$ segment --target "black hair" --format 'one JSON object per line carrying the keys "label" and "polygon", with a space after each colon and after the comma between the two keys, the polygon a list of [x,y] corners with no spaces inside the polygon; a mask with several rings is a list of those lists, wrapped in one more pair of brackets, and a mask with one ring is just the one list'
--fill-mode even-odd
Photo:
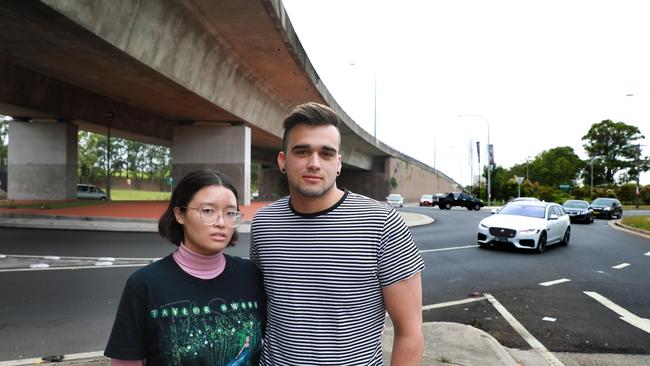
{"label": "black hair", "polygon": [[339,124],[341,120],[334,110],[325,105],[313,102],[309,102],[297,106],[289,113],[283,122],[284,133],[283,136],[282,149],[286,154],[287,144],[287,138],[290,131],[296,126],[300,124],[303,124],[311,126],[332,125],[339,131],[339,139],[340,137]]}
{"label": "black hair", "polygon": [[[167,208],[160,218],[158,224],[158,231],[161,236],[177,246],[183,241],[184,237],[183,225],[177,222],[174,212],[174,208],[178,207],[182,212],[186,212],[186,208],[189,203],[197,192],[207,186],[222,186],[233,192],[238,202],[238,195],[237,191],[229,178],[221,172],[214,170],[199,170],[188,173],[183,179],[181,179],[173,190],[169,204]],[[227,246],[234,246],[238,236],[237,230],[235,230],[231,239]],[[239,206],[237,202],[237,210],[239,210]]]}

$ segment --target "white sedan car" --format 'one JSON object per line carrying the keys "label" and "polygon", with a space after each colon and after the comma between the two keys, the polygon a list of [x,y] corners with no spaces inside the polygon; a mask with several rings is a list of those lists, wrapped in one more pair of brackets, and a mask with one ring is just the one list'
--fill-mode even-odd
{"label": "white sedan car", "polygon": [[484,248],[499,244],[511,245],[517,248],[535,250],[540,253],[544,252],[547,245],[554,244],[568,245],[570,238],[570,218],[561,206],[555,203],[530,201],[520,201],[518,202],[510,202],[497,211],[491,216],[484,219],[479,223],[477,240],[479,245]]}

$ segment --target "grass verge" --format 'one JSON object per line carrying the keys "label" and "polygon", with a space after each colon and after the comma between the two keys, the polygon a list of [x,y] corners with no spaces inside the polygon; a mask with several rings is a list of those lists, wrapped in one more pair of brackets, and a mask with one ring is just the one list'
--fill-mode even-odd
{"label": "grass verge", "polygon": [[142,201],[169,201],[171,194],[170,192],[143,191],[133,190],[127,190],[111,189],[111,199],[114,201],[129,201],[133,200]]}
{"label": "grass verge", "polygon": [[629,216],[625,217],[620,221],[625,225],[630,226],[635,228],[642,229],[648,231],[650,231],[650,216],[644,215],[640,216]]}

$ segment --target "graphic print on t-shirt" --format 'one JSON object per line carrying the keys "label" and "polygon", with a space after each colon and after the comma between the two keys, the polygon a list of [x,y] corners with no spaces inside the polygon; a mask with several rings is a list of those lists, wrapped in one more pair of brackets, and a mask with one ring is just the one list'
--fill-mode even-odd
{"label": "graphic print on t-shirt", "polygon": [[149,317],[158,329],[160,337],[161,353],[171,366],[190,363],[194,360],[213,365],[223,365],[234,366],[253,365],[251,357],[254,350],[261,346],[261,326],[256,313],[258,302],[243,300],[235,302],[226,302],[220,298],[216,298],[205,304],[201,304],[188,300],[179,301],[161,306],[149,311]]}

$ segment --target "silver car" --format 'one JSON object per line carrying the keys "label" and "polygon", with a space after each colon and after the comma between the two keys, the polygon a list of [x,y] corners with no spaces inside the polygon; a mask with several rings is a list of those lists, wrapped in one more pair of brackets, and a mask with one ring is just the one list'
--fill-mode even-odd
{"label": "silver car", "polygon": [[393,207],[403,207],[404,205],[404,197],[399,194],[388,194],[390,195],[386,197],[387,203],[387,204]]}

